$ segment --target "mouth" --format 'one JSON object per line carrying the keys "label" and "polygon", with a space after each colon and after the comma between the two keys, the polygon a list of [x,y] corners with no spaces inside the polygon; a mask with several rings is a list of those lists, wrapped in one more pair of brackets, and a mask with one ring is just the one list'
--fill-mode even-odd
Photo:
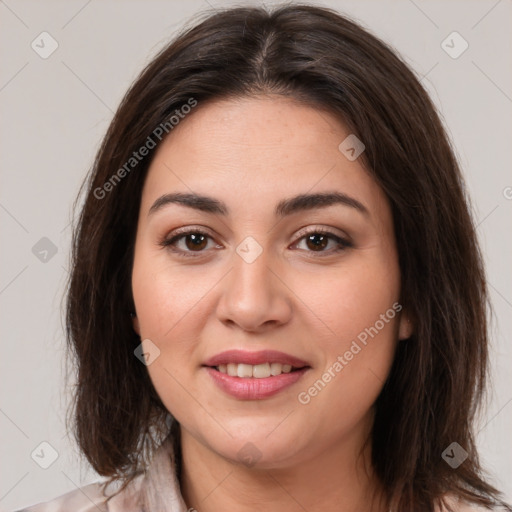
{"label": "mouth", "polygon": [[227,394],[241,400],[259,400],[270,397],[276,394],[295,383],[311,368],[306,362],[282,352],[272,351],[249,352],[238,350],[231,350],[217,355],[210,359],[203,365],[217,386]]}

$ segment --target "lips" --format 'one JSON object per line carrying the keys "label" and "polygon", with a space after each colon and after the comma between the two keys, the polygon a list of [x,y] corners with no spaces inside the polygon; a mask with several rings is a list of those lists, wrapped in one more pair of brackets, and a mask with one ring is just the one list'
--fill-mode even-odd
{"label": "lips", "polygon": [[310,367],[305,361],[281,352],[269,350],[254,352],[238,350],[231,350],[219,354],[207,360],[204,365],[208,373],[218,387],[226,393],[240,400],[259,400],[271,397],[298,381],[307,372]]}

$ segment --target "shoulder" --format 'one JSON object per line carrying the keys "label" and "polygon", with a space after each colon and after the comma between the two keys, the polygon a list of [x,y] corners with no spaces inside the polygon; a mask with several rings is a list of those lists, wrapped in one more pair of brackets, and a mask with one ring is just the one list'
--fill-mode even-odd
{"label": "shoulder", "polygon": [[140,483],[140,478],[137,478],[124,489],[117,494],[114,487],[106,488],[105,483],[99,482],[81,487],[46,502],[33,505],[16,512],[135,512],[139,510],[138,504],[139,500]]}
{"label": "shoulder", "polygon": [[69,492],[46,502],[33,505],[18,511],[19,512],[62,512],[67,511],[72,512],[83,512],[96,511],[106,512],[109,510],[105,502],[107,498],[103,493],[101,483],[94,483]]}
{"label": "shoulder", "polygon": [[120,481],[114,482],[107,486],[105,482],[99,482],[81,487],[47,502],[34,505],[19,510],[16,512],[125,512],[158,511],[189,512],[181,494],[180,485],[177,477],[173,444],[172,438],[169,436],[158,449],[154,455],[148,468],[135,476],[123,487]]}

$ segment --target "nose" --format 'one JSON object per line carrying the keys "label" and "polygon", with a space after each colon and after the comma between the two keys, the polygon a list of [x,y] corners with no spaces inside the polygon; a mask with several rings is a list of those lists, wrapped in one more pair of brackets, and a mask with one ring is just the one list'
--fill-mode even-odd
{"label": "nose", "polygon": [[217,306],[217,315],[220,321],[230,327],[236,326],[245,331],[256,332],[262,332],[285,324],[290,321],[292,314],[292,293],[276,270],[272,269],[270,260],[264,251],[257,259],[249,263],[237,254],[233,254],[233,268],[222,282],[222,293]]}

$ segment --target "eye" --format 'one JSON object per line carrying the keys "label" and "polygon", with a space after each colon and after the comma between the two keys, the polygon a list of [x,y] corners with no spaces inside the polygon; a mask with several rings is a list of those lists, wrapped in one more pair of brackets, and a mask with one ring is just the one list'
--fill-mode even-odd
{"label": "eye", "polygon": [[[213,238],[206,232],[195,228],[193,229],[186,230],[176,233],[173,237],[163,239],[159,244],[163,247],[169,248],[174,252],[180,256],[188,256],[193,257],[198,256],[207,248],[209,240]],[[219,249],[221,246],[216,245]]]}
{"label": "eye", "polygon": [[[299,242],[294,245],[299,246],[303,241],[306,248],[305,250],[309,252],[319,253],[319,256],[331,254],[344,250],[353,246],[351,242],[323,228],[317,228],[310,231],[301,237]],[[329,245],[331,243],[331,250],[325,250]]]}

